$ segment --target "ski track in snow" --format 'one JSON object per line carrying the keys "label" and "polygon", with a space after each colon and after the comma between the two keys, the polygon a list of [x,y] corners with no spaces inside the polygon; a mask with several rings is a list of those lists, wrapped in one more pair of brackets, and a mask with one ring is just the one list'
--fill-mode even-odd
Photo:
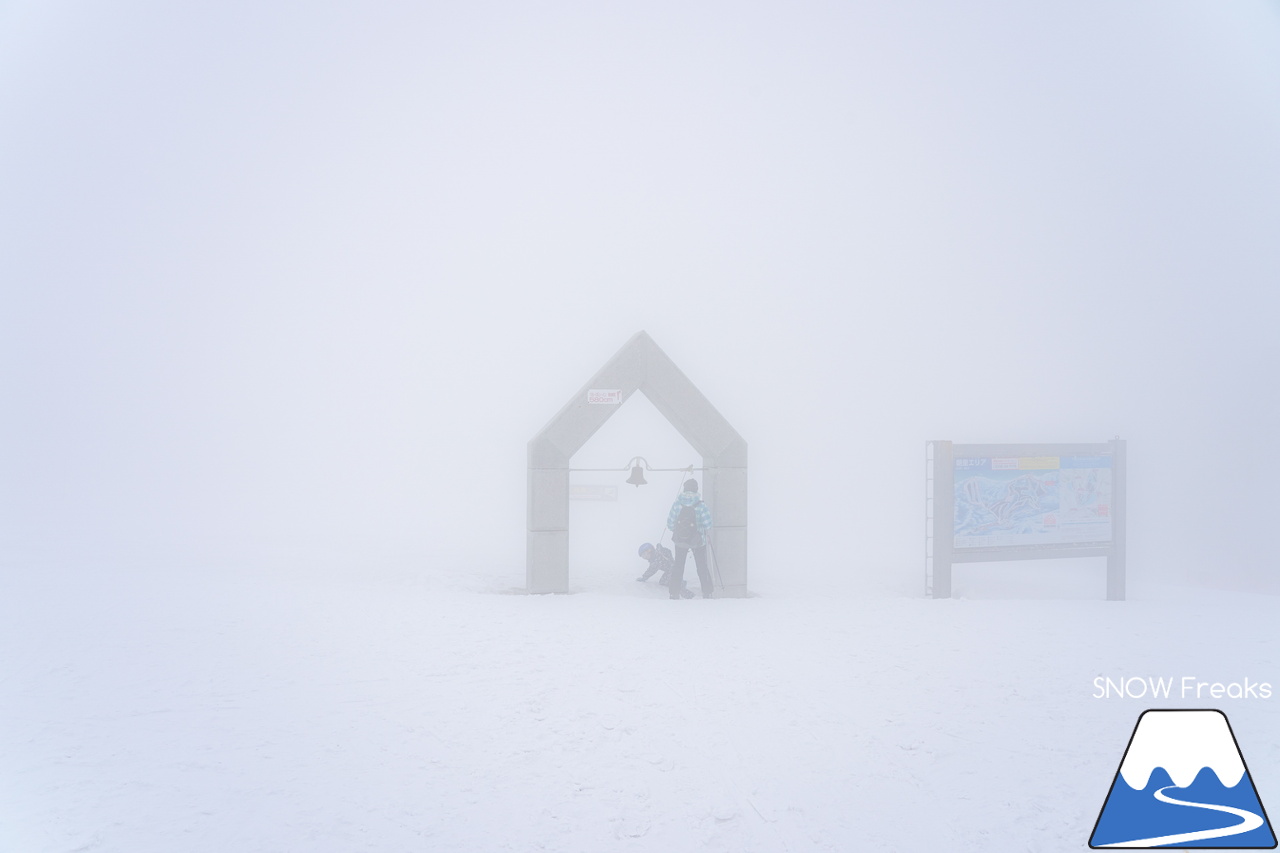
{"label": "ski track in snow", "polygon": [[[619,585],[570,596],[501,595],[501,580],[354,582],[168,576],[127,579],[35,571],[14,576],[0,608],[0,763],[0,849],[34,853],[161,853],[417,851],[1048,851],[1084,848],[1143,701],[1093,700],[1091,679],[1100,674],[1190,673],[1217,678],[1270,675],[1272,631],[1268,597],[1187,595],[1149,601],[945,601],[782,590],[745,600],[670,602],[624,575]],[[1276,730],[1273,702],[1229,706],[1237,733]],[[1279,754],[1242,741],[1265,797]]]}

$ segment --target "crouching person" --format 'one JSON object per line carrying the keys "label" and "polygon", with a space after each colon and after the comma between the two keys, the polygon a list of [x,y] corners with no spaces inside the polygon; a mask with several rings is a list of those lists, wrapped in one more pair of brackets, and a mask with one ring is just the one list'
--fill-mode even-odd
{"label": "crouching person", "polygon": [[[674,559],[671,551],[662,545],[655,546],[649,543],[645,543],[640,546],[638,553],[640,557],[648,561],[649,565],[645,572],[635,580],[639,582],[645,582],[656,573],[661,572],[659,583],[664,586],[669,586],[672,578],[671,571],[674,565]],[[682,581],[679,588],[681,597],[692,598],[694,594]],[[672,599],[677,596],[672,594]]]}

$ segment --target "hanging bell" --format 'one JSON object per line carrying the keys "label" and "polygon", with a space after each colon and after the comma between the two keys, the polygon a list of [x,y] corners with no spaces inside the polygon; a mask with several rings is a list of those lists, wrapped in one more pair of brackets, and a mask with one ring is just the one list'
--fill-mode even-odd
{"label": "hanging bell", "polygon": [[637,486],[648,484],[643,475],[643,468],[639,464],[632,467],[630,478],[625,482]]}

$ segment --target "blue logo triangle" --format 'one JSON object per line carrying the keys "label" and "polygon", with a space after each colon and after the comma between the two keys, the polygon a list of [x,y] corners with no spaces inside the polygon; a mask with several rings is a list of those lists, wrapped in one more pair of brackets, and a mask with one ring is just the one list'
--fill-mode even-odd
{"label": "blue logo triangle", "polygon": [[1192,848],[1199,849],[1275,849],[1278,843],[1225,714],[1217,710],[1146,710],[1139,718],[1088,843],[1092,849],[1126,848],[1131,849]]}

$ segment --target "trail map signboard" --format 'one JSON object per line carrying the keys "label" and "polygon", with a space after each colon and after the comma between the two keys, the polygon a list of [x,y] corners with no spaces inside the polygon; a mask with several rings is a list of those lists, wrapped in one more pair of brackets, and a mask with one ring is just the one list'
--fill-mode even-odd
{"label": "trail map signboard", "polygon": [[1106,543],[1111,541],[1111,486],[1112,460],[1110,455],[1079,456],[1081,455],[1038,457],[954,457],[954,548]]}
{"label": "trail map signboard", "polygon": [[1108,598],[1124,598],[1124,441],[1117,439],[1109,443],[1086,445],[956,445],[943,441],[930,442],[927,450],[929,494],[929,546],[925,557],[930,565],[930,593],[935,597],[949,597],[952,563],[1090,556],[1106,556],[1108,561]]}

